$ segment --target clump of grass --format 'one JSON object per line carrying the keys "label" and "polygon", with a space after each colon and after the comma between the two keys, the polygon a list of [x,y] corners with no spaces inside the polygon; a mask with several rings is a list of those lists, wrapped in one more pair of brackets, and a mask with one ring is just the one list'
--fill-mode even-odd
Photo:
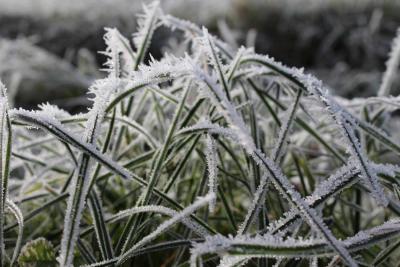
{"label": "clump of grass", "polygon": [[[49,104],[41,105],[38,110],[8,109],[4,90],[0,99],[1,153],[0,241],[3,247],[0,259],[5,265],[36,266],[80,266],[259,266],[338,265],[342,263],[349,266],[380,264],[389,266],[399,260],[396,250],[398,246],[400,204],[398,199],[400,170],[397,164],[400,148],[386,127],[392,111],[399,107],[399,98],[382,96],[361,100],[344,100],[331,95],[320,80],[300,69],[287,67],[271,58],[242,47],[237,50],[194,24],[162,13],[157,2],[145,7],[133,45],[116,29],[106,29],[106,77],[93,83],[88,92],[93,105],[87,113],[74,115]],[[186,50],[185,56],[166,54],[159,60],[144,61],[154,32],[160,26],[181,32],[181,44]],[[7,217],[6,207],[14,214],[16,220]]]}

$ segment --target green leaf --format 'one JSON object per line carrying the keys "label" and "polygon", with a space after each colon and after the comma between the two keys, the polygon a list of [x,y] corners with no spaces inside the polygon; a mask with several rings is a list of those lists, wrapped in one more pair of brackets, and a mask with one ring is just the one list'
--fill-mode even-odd
{"label": "green leaf", "polygon": [[39,238],[34,240],[27,243],[22,249],[20,255],[18,259],[18,263],[20,267],[48,267],[57,266],[57,262],[56,259],[55,250],[53,246],[49,241],[44,238]]}

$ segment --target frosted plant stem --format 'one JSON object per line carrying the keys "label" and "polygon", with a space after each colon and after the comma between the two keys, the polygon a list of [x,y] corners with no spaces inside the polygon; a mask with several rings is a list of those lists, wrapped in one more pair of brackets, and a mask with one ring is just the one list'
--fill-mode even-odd
{"label": "frosted plant stem", "polygon": [[[103,165],[112,173],[120,176],[124,179],[134,181],[143,187],[148,187],[148,182],[142,178],[128,171],[125,166],[121,166],[106,155],[102,154],[94,147],[84,142],[77,136],[70,132],[57,122],[52,120],[35,112],[23,110],[19,110],[15,110],[9,115],[15,120],[21,120],[33,126],[42,128],[59,139],[68,143],[85,153],[89,155],[94,159]],[[183,209],[182,205],[181,205],[157,188],[154,188],[154,194],[158,196],[179,210]],[[207,229],[211,233],[216,233],[216,231],[196,216],[190,216]]]}
{"label": "frosted plant stem", "polygon": [[114,256],[111,239],[109,233],[108,229],[106,227],[102,205],[100,198],[96,190],[91,190],[89,198],[89,205],[91,214],[94,220],[95,227],[94,227],[99,247],[101,251],[102,259],[105,260],[112,259]]}
{"label": "frosted plant stem", "polygon": [[[160,13],[159,5],[160,5],[158,1],[154,1],[151,5],[144,5],[144,14],[141,15],[138,20],[138,24],[139,28],[134,38],[134,43],[137,49],[136,53],[134,55],[133,69],[130,71],[136,71],[143,60],[150,45],[151,39],[155,31],[158,26],[158,21]],[[126,130],[126,126],[122,126],[119,130],[117,134],[117,139],[114,148],[114,156],[119,147],[121,144],[123,136]],[[126,109],[122,111],[123,115],[129,117],[131,116],[132,108],[134,97],[130,96],[128,100],[126,101],[127,105]],[[121,107],[122,110],[122,104]]]}
{"label": "frosted plant stem", "polygon": [[23,235],[24,225],[24,218],[21,211],[15,203],[8,199],[6,203],[8,208],[13,214],[17,221],[18,225],[18,235],[14,250],[10,264],[10,266],[13,266],[15,262],[16,261],[21,249]]}
{"label": "frosted plant stem", "polygon": [[4,234],[5,214],[6,200],[7,202],[8,185],[9,171],[11,151],[11,126],[8,115],[8,105],[6,95],[6,89],[4,85],[0,82],[0,264],[2,267],[5,263],[5,245]]}
{"label": "frosted plant stem", "polygon": [[[302,93],[302,91],[298,90],[296,98],[293,104],[289,110],[287,118],[283,120],[277,143],[272,152],[272,159],[276,165],[279,165],[279,156],[281,153],[284,146],[284,143],[287,139],[290,128],[295,117],[295,112],[299,104]],[[259,206],[262,199],[268,186],[268,178],[265,174],[261,178],[260,183],[256,191],[252,202],[244,221],[238,230],[237,234],[240,235],[244,234],[248,229],[259,210]]]}
{"label": "frosted plant stem", "polygon": [[[283,239],[281,237],[268,235],[253,237],[244,236],[240,239],[229,237],[225,237],[221,235],[206,237],[205,242],[195,244],[191,251],[191,266],[196,266],[196,262],[202,255],[218,253],[228,255],[224,267],[228,266],[232,266],[227,259],[231,258],[233,262],[238,262],[241,257],[244,260],[250,258],[274,258],[278,257],[291,258],[298,258],[302,257],[307,258],[333,257],[336,262],[339,258],[329,245],[320,239],[297,239],[293,238]],[[344,246],[350,251],[355,252],[399,236],[400,233],[399,220],[395,219],[384,223],[382,225],[369,229],[365,231],[361,231],[357,234],[342,241]]]}
{"label": "frosted plant stem", "polygon": [[158,236],[163,233],[169,228],[173,226],[177,222],[183,220],[191,214],[200,208],[208,204],[215,199],[215,195],[212,192],[204,197],[200,198],[192,204],[186,208],[170,219],[164,222],[160,225],[153,232],[146,236],[138,242],[122,255],[119,258],[117,265],[119,265],[126,261],[130,256],[132,254],[139,248],[144,245],[153,240]]}
{"label": "frosted plant stem", "polygon": [[3,170],[4,166],[3,164],[4,158],[4,138],[5,130],[4,132],[5,127],[4,126],[6,107],[6,103],[4,97],[0,98],[0,132],[1,130],[0,139],[0,174],[1,178],[0,183],[0,266],[3,266],[5,259],[5,255],[4,234],[5,212],[5,194]]}
{"label": "frosted plant stem", "polygon": [[[166,154],[169,148],[173,136],[178,125],[178,121],[185,105],[185,101],[189,91],[190,83],[189,81],[185,87],[181,100],[178,107],[177,107],[169,129],[163,145],[160,150],[154,158],[154,164],[149,178],[149,182],[147,187],[144,192],[142,200],[140,202],[141,205],[146,205],[149,203],[150,197],[155,186],[157,184],[162,166],[167,155]],[[128,221],[124,229],[124,234],[120,235],[125,241],[121,250],[121,252],[125,252],[133,240],[136,229],[143,218],[141,214],[140,216],[132,216]],[[122,244],[122,240],[121,238],[117,244]],[[117,251],[120,251],[120,246],[117,245]]]}
{"label": "frosted plant stem", "polygon": [[[323,87],[322,82],[317,79],[313,76],[308,74],[304,74],[303,69],[289,68],[267,56],[254,55],[243,59],[241,63],[252,62],[264,65],[269,67],[297,85],[301,89],[305,91],[310,95],[315,97],[326,109],[328,113],[333,119],[341,132],[347,145],[349,153],[358,164],[363,174],[362,179],[370,186],[372,194],[379,204],[385,206],[388,204],[388,200],[378,179],[375,173],[371,171],[369,159],[364,154],[361,149],[359,141],[354,132],[358,124],[361,128],[365,128],[365,124],[359,124],[360,120],[357,119],[344,108],[339,105],[329,94],[326,88]],[[389,139],[382,135],[385,142]],[[373,132],[379,134],[379,131]]]}
{"label": "frosted plant stem", "polygon": [[[218,173],[217,162],[218,164],[216,146],[215,142],[210,134],[207,134],[206,139],[206,144],[207,148],[206,159],[208,168],[209,180],[208,187],[209,185],[209,191],[210,193],[214,193],[216,195],[218,188]],[[209,208],[210,212],[214,212],[216,203],[213,200],[210,204]]]}
{"label": "frosted plant stem", "polygon": [[386,96],[390,95],[390,91],[394,80],[398,71],[398,69],[400,61],[400,28],[398,29],[397,30],[396,37],[393,39],[391,51],[389,55],[389,58],[386,64],[386,70],[384,74],[383,75],[382,82],[378,91],[378,96]]}
{"label": "frosted plant stem", "polygon": [[265,170],[271,178],[273,183],[280,193],[287,199],[291,206],[296,207],[301,212],[303,217],[309,224],[312,227],[321,234],[322,234],[332,247],[342,258],[349,266],[359,266],[351,257],[349,253],[340,242],[336,239],[320,217],[317,214],[314,209],[310,208],[308,204],[304,202],[300,194],[295,190],[293,186],[284,175],[276,164],[265,156],[260,150],[256,149],[255,145],[251,138],[243,121],[232,104],[227,98],[217,83],[210,76],[194,66],[194,72],[198,79],[204,82],[211,92],[209,96],[214,102],[215,100],[217,106],[221,107],[223,113],[231,125],[238,133],[239,139],[246,149],[256,162],[265,168]]}
{"label": "frosted plant stem", "polygon": [[[357,266],[358,261],[373,265],[398,256],[393,251],[400,243],[395,240],[400,234],[400,221],[386,219],[400,214],[400,190],[396,182],[400,172],[400,166],[393,164],[376,164],[373,160],[384,160],[393,153],[400,154],[400,147],[390,135],[394,135],[390,128],[380,129],[387,115],[400,106],[400,97],[379,96],[372,98],[348,100],[330,95],[321,81],[297,68],[289,68],[267,56],[255,54],[254,49],[241,48],[237,51],[193,23],[162,14],[159,1],[145,6],[138,20],[138,31],[133,37],[133,44],[115,28],[105,28],[107,78],[95,80],[87,94],[96,96],[93,106],[87,113],[73,115],[51,104],[39,105],[39,109],[31,111],[16,109],[9,111],[13,124],[13,141],[18,148],[11,152],[11,127],[4,89],[0,98],[0,265],[25,264],[24,257],[30,254],[29,264],[41,257],[44,243],[50,262],[58,260],[60,267],[69,267],[83,262],[92,267],[141,264],[166,265],[213,265],[219,261],[219,267],[254,265],[265,267],[274,263],[269,258],[279,259],[277,265],[284,265],[294,258],[313,266],[324,263],[327,257],[334,257],[345,266]],[[389,205],[384,218],[380,217],[382,208],[371,202],[371,208],[380,208],[367,217],[373,228],[361,230],[352,223],[340,224],[337,220],[354,220],[353,210],[361,212],[359,203],[346,198],[359,190],[365,196],[365,200]],[[173,37],[167,48],[173,54],[164,53],[158,61],[147,53],[154,32],[161,24],[184,33]],[[29,242],[19,253],[22,242],[47,233],[45,226],[58,222],[52,210],[66,206],[62,233],[52,239],[59,237],[56,250],[45,242]],[[399,64],[400,32],[395,38],[382,85],[389,95]],[[298,173],[302,187],[316,188],[310,195],[303,197],[297,189]],[[333,223],[327,226],[323,216],[334,208]],[[275,129],[279,126],[275,144],[265,143]],[[16,220],[5,217],[4,203]],[[285,150],[298,150],[295,157],[286,156]],[[28,234],[23,225],[36,228]],[[23,215],[13,201],[23,206]],[[238,227],[235,223],[240,217],[244,222]],[[380,226],[373,226],[382,219],[387,221]],[[16,179],[8,179],[9,169]],[[365,134],[366,139],[361,142],[359,136]],[[42,223],[38,215],[47,217]],[[156,255],[168,255],[159,260]],[[272,195],[265,199],[270,188]],[[206,198],[195,198],[206,193]],[[345,239],[340,241],[333,233]],[[15,248],[7,247],[15,242]],[[343,201],[344,206],[335,206]]]}
{"label": "frosted plant stem", "polygon": [[70,196],[68,201],[67,210],[65,217],[65,221],[59,261],[60,266],[68,267],[72,265],[73,255],[73,251],[77,240],[77,236],[79,231],[79,223],[81,219],[82,213],[84,206],[85,199],[88,192],[90,182],[88,178],[90,159],[89,155],[83,154],[81,157],[80,162],[76,176],[78,178],[73,179],[72,183],[70,185]]}
{"label": "frosted plant stem", "polygon": [[209,57],[218,75],[220,83],[221,83],[227,97],[229,101],[230,99],[230,92],[228,83],[228,79],[225,74],[224,72],[222,63],[218,53],[217,54],[217,49],[214,44],[209,34],[208,35],[208,31],[204,26],[203,31],[203,33],[205,40],[204,40],[208,49],[205,50],[209,53]]}
{"label": "frosted plant stem", "polygon": [[[83,210],[85,207],[87,196],[89,193],[91,182],[90,178],[92,161],[91,156],[86,153],[82,153],[80,159],[78,167],[69,187],[69,197],[65,217],[63,233],[61,243],[60,255],[58,259],[61,267],[69,267],[73,264],[74,250],[79,235],[80,227],[80,223],[82,216]],[[91,89],[95,95],[93,106],[89,113],[89,118],[86,123],[86,127],[84,137],[85,142],[94,146],[104,115],[106,105],[111,95],[115,90],[117,85],[115,78],[110,78],[109,80],[105,80],[105,84],[94,84]]]}

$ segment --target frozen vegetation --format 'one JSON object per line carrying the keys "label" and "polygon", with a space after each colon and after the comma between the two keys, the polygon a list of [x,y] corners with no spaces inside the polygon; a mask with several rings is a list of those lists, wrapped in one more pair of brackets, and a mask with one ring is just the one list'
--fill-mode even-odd
{"label": "frozen vegetation", "polygon": [[[57,106],[45,103],[31,110],[10,107],[6,85],[0,84],[0,264],[4,266],[333,266],[395,266],[400,259],[397,249],[400,245],[400,196],[399,135],[390,126],[400,105],[400,99],[391,94],[399,63],[400,37],[395,35],[381,86],[376,88],[375,96],[350,100],[332,95],[324,83],[306,70],[285,65],[266,55],[255,53],[253,47],[238,47],[227,28],[224,41],[210,33],[206,28],[165,13],[157,1],[144,6],[137,20],[137,30],[132,37],[124,36],[115,28],[106,28],[104,38],[106,49],[102,53],[107,59],[103,67],[104,76],[94,80],[75,72],[71,66],[22,41],[17,42],[36,62],[50,61],[74,82],[88,85],[86,100],[91,103],[87,113],[71,114]],[[158,27],[170,32],[172,40],[160,59],[154,59],[148,52],[154,35]],[[0,67],[5,71],[23,64],[23,57],[13,59],[13,54],[3,53],[3,57],[16,64]],[[10,52],[16,50],[8,42]],[[31,66],[27,65],[24,70],[29,73]]]}

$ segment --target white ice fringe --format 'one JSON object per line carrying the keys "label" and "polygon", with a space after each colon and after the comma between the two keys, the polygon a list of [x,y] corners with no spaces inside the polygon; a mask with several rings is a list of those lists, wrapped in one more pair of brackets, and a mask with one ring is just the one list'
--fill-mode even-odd
{"label": "white ice fringe", "polygon": [[118,78],[129,77],[132,71],[134,71],[135,66],[133,57],[134,53],[131,48],[129,41],[115,28],[105,28],[106,34],[105,33],[104,38],[106,45],[106,50],[102,53],[108,57],[107,61],[103,64],[108,68],[104,70],[109,73],[109,77]]}
{"label": "white ice fringe", "polygon": [[137,32],[133,36],[133,42],[136,48],[135,58],[135,68],[144,60],[145,53],[148,49],[150,45],[151,39],[156,29],[160,24],[158,23],[159,17],[163,14],[159,6],[160,5],[159,1],[155,1],[147,5],[143,5],[143,14],[139,14],[137,21],[138,28]]}
{"label": "white ice fringe", "polygon": [[[315,247],[319,247],[317,254],[320,256],[324,256],[335,255],[331,251],[327,250],[327,243],[322,239],[311,239],[296,238],[289,237],[285,239],[279,236],[266,234],[262,236],[259,235],[254,237],[247,235],[234,238],[230,236],[226,237],[221,235],[207,236],[204,242],[198,243],[194,243],[191,252],[191,258],[190,262],[192,267],[196,266],[197,259],[203,255],[210,253],[215,254],[225,255],[225,262],[229,263],[229,257],[226,253],[233,247],[243,245],[251,245],[275,249],[293,249],[297,248],[304,249]],[[360,232],[353,236],[341,242],[346,248],[357,251],[369,246],[369,243],[375,243],[383,241],[391,236],[398,235],[400,234],[400,219],[393,219],[379,226]],[[247,255],[244,252],[243,256],[233,256],[232,254],[232,260],[239,263],[240,257],[244,260],[250,258],[264,257],[277,258],[274,254],[270,254],[262,255],[263,254]],[[297,254],[293,254],[292,257],[313,257],[313,254],[308,253],[303,255],[300,250]],[[222,266],[232,266],[228,264],[226,265],[219,265]]]}
{"label": "white ice fringe", "polygon": [[260,207],[260,203],[262,203],[265,195],[265,190],[269,181],[268,177],[266,173],[261,176],[260,183],[257,188],[250,206],[248,210],[245,218],[243,222],[240,226],[237,232],[237,235],[241,235],[244,233],[246,225],[250,223],[252,223],[253,222],[249,220],[254,220],[254,217],[258,215],[259,213]]}
{"label": "white ice fringe", "polygon": [[326,243],[321,239],[304,239],[300,238],[296,239],[289,237],[286,240],[280,237],[266,234],[268,235],[251,237],[247,235],[246,236],[232,237],[226,237],[221,235],[217,235],[211,236],[206,237],[205,241],[201,243],[195,243],[191,251],[191,267],[195,267],[197,258],[203,255],[210,253],[214,253],[223,254],[232,247],[236,245],[252,245],[270,247],[275,249],[284,248],[292,248],[301,247],[305,248],[322,244]]}
{"label": "white ice fringe", "polygon": [[356,98],[348,99],[341,97],[337,96],[333,98],[340,104],[340,105],[348,108],[353,110],[357,108],[361,109],[363,107],[367,105],[375,106],[380,107],[384,107],[385,109],[390,111],[395,109],[399,109],[400,107],[400,96],[392,97],[394,96],[380,96],[376,97],[360,98]]}
{"label": "white ice fringe", "polygon": [[271,158],[277,163],[279,164],[281,155],[283,154],[285,147],[287,141],[288,143],[288,136],[289,132],[291,129],[292,125],[292,121],[293,121],[295,117],[295,113],[300,101],[301,93],[302,92],[298,92],[298,94],[294,102],[290,107],[285,113],[283,117],[281,126],[279,131],[278,138],[276,144],[273,149],[271,154]]}
{"label": "white ice fringe", "polygon": [[[140,213],[151,213],[149,212],[157,213],[165,215],[172,217],[179,215],[179,212],[169,208],[163,206],[151,205],[147,205],[145,206],[135,207],[128,209],[120,211],[113,215],[108,217],[106,220],[108,223],[112,223],[135,214]],[[206,236],[210,233],[202,226],[189,218],[183,218],[182,223],[199,235],[202,236]]]}
{"label": "white ice fringe", "polygon": [[[239,48],[235,56],[232,60],[229,65],[229,69],[227,73],[227,76],[228,82],[231,82],[235,75],[234,75],[238,70],[240,66],[240,62],[243,56],[252,52],[252,49],[248,49],[242,46],[242,47]],[[251,73],[251,71],[248,72]]]}
{"label": "white ice fringe", "polygon": [[163,82],[169,81],[181,77],[189,75],[190,68],[192,63],[192,59],[187,56],[180,58],[175,57],[171,55],[166,54],[161,61],[156,61],[152,57],[148,65],[141,64],[138,68],[138,70],[133,73],[129,81],[125,87],[127,89],[138,86],[143,85],[157,84]]}
{"label": "white ice fringe", "polygon": [[38,106],[43,113],[51,116],[58,120],[61,119],[67,118],[71,116],[67,111],[60,108],[58,106],[47,103],[41,103],[43,104],[39,104]]}
{"label": "white ice fringe", "polygon": [[203,50],[207,53],[210,63],[213,67],[218,75],[219,81],[222,85],[225,90],[228,90],[228,83],[227,78],[225,75],[227,67],[226,66],[222,64],[221,55],[218,48],[215,46],[211,36],[208,34],[208,30],[204,27],[203,28],[203,38],[201,38],[202,42],[201,42],[205,49]]}
{"label": "white ice fringe", "polygon": [[[211,135],[207,133],[206,138],[206,158],[208,170],[209,178],[208,187],[209,185],[209,191],[210,195],[211,193],[216,195],[217,194],[218,182],[218,169],[217,165],[218,163],[217,150],[216,146],[215,141]],[[209,208],[210,212],[214,212],[216,204],[216,203],[215,199],[214,199],[210,201],[210,203]]]}
{"label": "white ice fringe", "polygon": [[250,256],[229,256],[225,255],[227,256],[222,257],[218,266],[219,267],[240,267],[247,263],[252,257]]}
{"label": "white ice fringe", "polygon": [[0,179],[0,229],[0,265],[3,265],[5,262],[5,240],[4,236],[5,216],[6,199],[7,199],[8,190],[7,186],[9,173],[8,175],[5,170],[7,162],[7,145],[9,138],[11,138],[8,134],[9,126],[7,122],[8,110],[8,103],[6,95],[6,87],[0,82]]}

